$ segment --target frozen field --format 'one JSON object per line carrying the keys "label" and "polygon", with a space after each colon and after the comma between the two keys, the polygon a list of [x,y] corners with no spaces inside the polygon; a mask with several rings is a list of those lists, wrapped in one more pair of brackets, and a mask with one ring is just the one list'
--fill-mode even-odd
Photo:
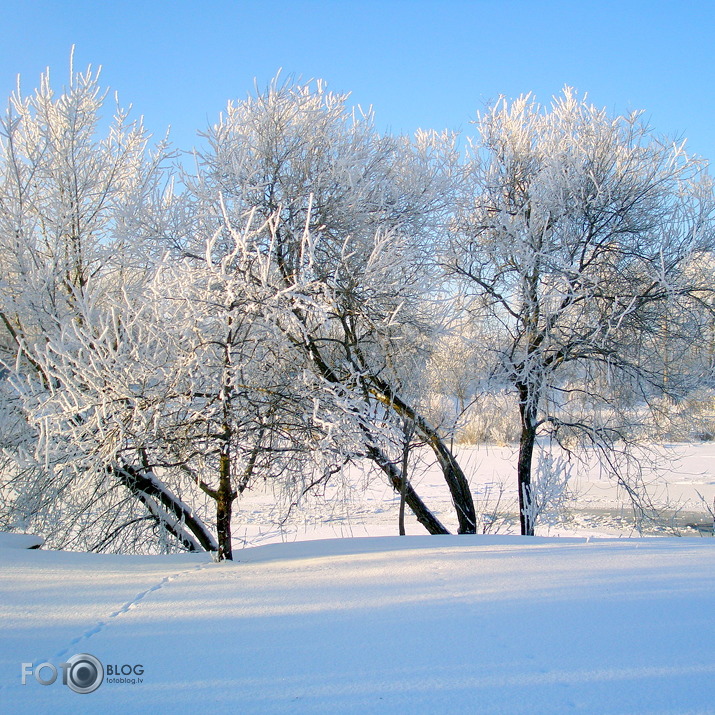
{"label": "frozen field", "polygon": [[[620,494],[593,474],[582,474],[575,485],[581,492],[572,522],[543,528],[552,535],[525,539],[514,535],[426,536],[395,537],[396,508],[376,482],[365,495],[354,494],[350,518],[330,499],[312,502],[281,529],[257,524],[268,512],[267,496],[255,493],[241,503],[246,539],[272,543],[240,549],[235,563],[213,564],[207,555],[136,557],[28,550],[16,538],[0,537],[0,713],[174,713],[232,712],[249,713],[715,713],[715,541],[710,538],[597,538],[616,527]],[[698,499],[695,490],[712,499],[715,449],[707,445],[681,448],[681,462],[663,487],[672,503]],[[92,654],[104,664],[105,678],[95,692],[79,695],[61,683],[61,663],[80,653]],[[473,449],[475,491],[508,475],[504,449]],[[431,501],[447,500],[432,469],[422,474],[420,493]],[[59,669],[59,680],[45,687],[33,676],[36,668],[47,661]],[[600,513],[604,522],[589,529],[589,515]],[[369,534],[376,538],[319,538]],[[39,676],[47,681],[52,670],[45,665]],[[127,675],[112,678],[108,668]]]}
{"label": "frozen field", "polygon": [[[395,535],[397,531],[399,498],[380,476],[352,470],[348,483],[333,485],[324,496],[309,499],[284,522],[271,510],[275,500],[274,494],[256,490],[248,492],[237,502],[234,532],[238,547],[285,541],[352,536]],[[662,511],[657,521],[643,523],[643,533],[649,535],[707,536],[712,534],[713,521],[705,505],[712,507],[715,496],[715,443],[664,445],[643,458],[648,488],[655,506]],[[566,514],[546,515],[537,527],[537,534],[557,536],[625,537],[637,535],[630,503],[624,490],[607,477],[594,461],[587,468],[574,461],[568,486],[571,496],[566,502]],[[490,533],[517,534],[519,529],[515,468],[516,448],[484,445],[458,450],[459,460],[471,484],[480,521],[486,524],[496,514]],[[441,472],[432,462],[426,460],[415,465],[411,479],[418,493],[451,531],[456,532],[456,518]],[[408,534],[425,534],[424,530],[407,509]]]}

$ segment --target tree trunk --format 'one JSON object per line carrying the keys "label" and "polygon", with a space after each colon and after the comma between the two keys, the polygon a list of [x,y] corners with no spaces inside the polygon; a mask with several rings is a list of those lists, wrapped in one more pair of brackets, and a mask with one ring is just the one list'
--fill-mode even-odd
{"label": "tree trunk", "polygon": [[519,502],[521,534],[534,536],[533,488],[531,483],[533,454],[536,438],[536,417],[533,397],[526,386],[519,384],[521,429],[517,470],[517,479]]}
{"label": "tree trunk", "polygon": [[[466,478],[453,456],[436,432],[410,407],[398,397],[394,393],[385,382],[373,377],[379,385],[379,390],[369,390],[379,401],[395,410],[401,417],[410,419],[415,425],[416,431],[429,443],[436,455],[451,493],[459,521],[459,533],[476,533],[476,517],[472,498]],[[432,534],[446,534],[450,533],[429,510],[410,485],[406,485],[405,502],[411,509],[420,523]],[[377,464],[388,477],[395,491],[402,492],[402,478],[400,472],[390,460],[374,445],[374,441],[367,426],[363,424],[362,429],[367,439],[367,456]],[[341,384],[340,380],[323,358],[315,342],[309,340],[299,344],[307,350],[313,362],[323,377],[333,384]],[[301,311],[294,311],[297,317],[305,324]]]}
{"label": "tree trunk", "polygon": [[401,470],[402,472],[402,482],[400,492],[400,498],[398,522],[398,531],[400,536],[406,535],[405,520],[405,508],[408,480],[409,453],[410,449],[410,442],[412,435],[412,431],[413,425],[409,424],[405,422],[404,432],[405,431],[403,447]]}
{"label": "tree trunk", "polygon": [[218,545],[218,551],[217,556],[218,560],[232,560],[231,522],[233,502],[237,496],[236,492],[231,489],[230,456],[227,452],[228,448],[228,443],[220,455],[219,474],[219,485],[216,491],[216,522]]}
{"label": "tree trunk", "polygon": [[[439,464],[446,482],[448,486],[457,515],[459,525],[458,534],[476,534],[476,514],[472,496],[467,479],[452,453],[441,438],[430,426],[429,431],[422,433],[427,437]],[[419,427],[426,426],[425,420],[420,420]]]}

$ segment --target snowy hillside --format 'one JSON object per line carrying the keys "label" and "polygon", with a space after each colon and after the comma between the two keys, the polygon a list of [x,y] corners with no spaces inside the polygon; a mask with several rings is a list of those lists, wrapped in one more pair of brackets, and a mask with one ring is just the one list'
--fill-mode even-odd
{"label": "snowy hillside", "polygon": [[[4,713],[75,712],[213,712],[270,713],[301,712],[660,713],[715,712],[712,696],[715,671],[715,552],[713,541],[705,538],[605,540],[500,536],[448,536],[327,540],[270,545],[242,550],[239,563],[214,564],[205,556],[131,557],[0,548],[0,710]],[[124,683],[107,678],[95,692],[79,695],[59,682],[43,687],[30,673],[21,685],[22,662],[60,664],[76,653],[91,653],[116,671],[133,671]],[[49,680],[49,667],[40,676]]]}

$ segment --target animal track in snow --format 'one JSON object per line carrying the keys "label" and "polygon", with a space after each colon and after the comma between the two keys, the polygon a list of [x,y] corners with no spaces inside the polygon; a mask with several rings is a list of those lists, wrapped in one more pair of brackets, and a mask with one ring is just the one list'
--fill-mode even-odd
{"label": "animal track in snow", "polygon": [[139,593],[115,611],[110,614],[105,621],[100,621],[77,637],[71,640],[67,647],[56,653],[52,659],[59,659],[70,653],[80,643],[90,638],[104,630],[113,620],[126,613],[137,608],[148,595],[163,588],[169,583],[185,575],[194,571],[199,571],[211,564],[203,563],[192,568],[181,571],[162,578],[159,582],[147,589]]}

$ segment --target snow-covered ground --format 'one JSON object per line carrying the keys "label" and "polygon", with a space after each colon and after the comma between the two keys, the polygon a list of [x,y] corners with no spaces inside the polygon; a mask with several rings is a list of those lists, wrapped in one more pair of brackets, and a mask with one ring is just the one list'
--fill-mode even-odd
{"label": "snow-covered ground", "polygon": [[[271,545],[244,550],[238,563],[213,564],[204,556],[126,557],[0,548],[0,711],[4,713],[76,712],[405,713],[697,713],[715,712],[715,544],[711,538],[600,540],[498,536],[448,536],[330,540]],[[105,682],[91,694],[77,694],[59,682],[43,687],[30,675],[21,686],[21,663],[60,663],[78,652],[94,655],[107,667],[140,666],[142,682]]]}
{"label": "snow-covered ground", "polygon": [[[566,532],[588,533],[588,521],[545,527],[542,532],[561,535],[524,538],[507,534],[435,537],[416,535],[321,539],[326,533],[347,536],[396,533],[396,505],[377,482],[344,511],[331,500],[313,502],[280,529],[258,526],[268,509],[267,495],[254,492],[239,505],[248,541],[275,542],[239,549],[234,563],[213,564],[207,555],[119,556],[31,550],[32,540],[0,538],[0,713],[152,712],[330,713],[715,713],[715,540],[711,538],[601,538],[566,536]],[[715,450],[711,444],[680,448],[681,463],[667,471],[664,495],[674,504],[697,498],[696,490],[713,499]],[[61,663],[80,653],[92,654],[104,664],[105,679],[95,692],[79,695],[62,683]],[[620,495],[594,474],[578,474],[578,514],[618,511]],[[476,465],[470,474],[475,491],[510,475],[505,450],[480,448],[469,455]],[[422,474],[420,493],[434,503],[446,498],[433,469]],[[32,672],[46,661],[58,668],[58,680],[44,687]],[[53,669],[44,665],[39,677],[48,681]]]}

